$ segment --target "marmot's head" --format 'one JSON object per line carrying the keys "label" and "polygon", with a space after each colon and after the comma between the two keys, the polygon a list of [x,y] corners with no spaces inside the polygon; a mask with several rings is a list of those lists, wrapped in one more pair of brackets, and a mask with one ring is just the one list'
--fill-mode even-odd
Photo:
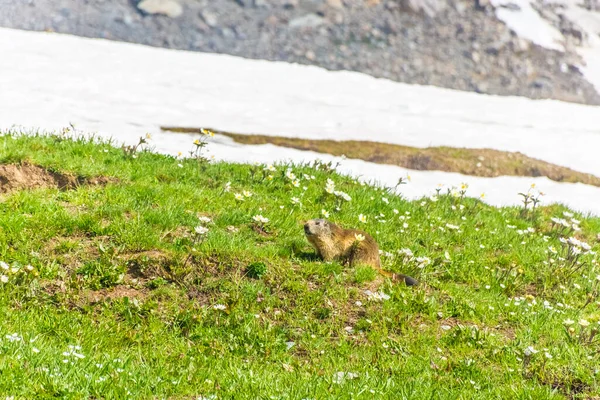
{"label": "marmot's head", "polygon": [[328,221],[324,219],[313,219],[306,222],[304,226],[304,229],[306,236],[329,236],[331,233],[331,227],[333,224]]}

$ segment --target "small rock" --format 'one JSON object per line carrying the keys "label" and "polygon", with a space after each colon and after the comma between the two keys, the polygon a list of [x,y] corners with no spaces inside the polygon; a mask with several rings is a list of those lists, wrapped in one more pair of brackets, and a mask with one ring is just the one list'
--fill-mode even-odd
{"label": "small rock", "polygon": [[310,50],[308,50],[305,54],[305,56],[308,60],[313,61],[315,60],[316,56],[314,52]]}
{"label": "small rock", "polygon": [[401,8],[403,11],[417,13],[423,13],[429,17],[433,17],[445,7],[447,3],[446,3],[441,0],[401,0]]}
{"label": "small rock", "polygon": [[339,9],[343,9],[344,6],[342,0],[326,0],[326,3],[329,7]]}
{"label": "small rock", "polygon": [[212,28],[216,27],[218,24],[218,19],[217,15],[209,11],[205,10],[200,13],[200,14],[202,18],[207,25]]}
{"label": "small rock", "polygon": [[245,7],[251,7],[256,4],[255,3],[254,0],[235,0],[240,6]]}
{"label": "small rock", "polygon": [[183,12],[182,6],[177,2],[173,0],[142,0],[137,6],[139,10],[140,10],[148,14],[161,14],[173,18],[179,17]]}
{"label": "small rock", "polygon": [[314,28],[319,26],[325,23],[325,19],[322,17],[315,14],[309,14],[292,19],[288,24],[290,28]]}
{"label": "small rock", "polygon": [[512,11],[520,11],[521,9],[520,5],[519,5],[515,3],[508,3],[500,5],[500,7],[505,8]]}

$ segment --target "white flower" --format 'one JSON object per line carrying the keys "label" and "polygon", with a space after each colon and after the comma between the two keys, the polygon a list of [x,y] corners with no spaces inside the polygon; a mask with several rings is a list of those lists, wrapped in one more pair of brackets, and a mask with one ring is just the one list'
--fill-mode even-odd
{"label": "white flower", "polygon": [[361,242],[365,240],[365,236],[361,234],[356,234],[355,232],[355,239],[359,242]]}
{"label": "white flower", "polygon": [[297,180],[293,180],[292,183],[292,185],[295,187],[300,187],[300,183],[299,180],[295,179]]}
{"label": "white flower", "polygon": [[293,174],[291,169],[288,169],[285,175],[288,179],[293,181],[297,179],[296,178],[295,174]]}
{"label": "white flower", "polygon": [[205,216],[201,216],[198,218],[200,222],[205,223],[209,223],[213,220],[210,218]]}
{"label": "white flower", "polygon": [[256,215],[252,217],[255,222],[262,223],[268,223],[269,221],[269,219],[260,215]]}
{"label": "white flower", "polygon": [[202,226],[198,226],[194,228],[195,232],[199,235],[206,235],[204,234],[208,233],[209,229],[205,227]]}
{"label": "white flower", "polygon": [[351,201],[351,197],[346,193],[341,191],[335,191],[334,194],[335,195],[339,197],[340,197],[346,201]]}
{"label": "white flower", "polygon": [[335,191],[335,185],[334,181],[328,178],[327,181],[325,188],[325,191],[328,193],[333,194]]}
{"label": "white flower", "polygon": [[385,293],[380,291],[380,292],[375,293],[367,289],[364,293],[366,294],[368,299],[370,300],[377,301],[389,300],[390,296]]}
{"label": "white flower", "polygon": [[231,182],[227,182],[225,185],[224,190],[225,192],[229,192],[231,188]]}
{"label": "white flower", "polygon": [[573,325],[575,321],[574,321],[570,319],[567,319],[563,321],[563,324],[567,326],[569,326]]}
{"label": "white flower", "polygon": [[382,200],[384,203],[389,204],[389,200],[387,198],[383,197]]}
{"label": "white flower", "polygon": [[9,269],[9,265],[6,262],[0,261],[0,268],[5,269],[3,270],[7,270]]}
{"label": "white flower", "polygon": [[446,226],[448,228],[454,230],[459,230],[460,228],[461,227],[451,224],[447,223]]}
{"label": "white flower", "polygon": [[300,199],[296,197],[292,197],[291,200],[292,203],[294,204],[298,204],[300,203]]}
{"label": "white flower", "polygon": [[532,347],[534,346],[528,346],[524,351],[524,355],[526,356],[530,356],[537,353],[539,352]]}
{"label": "white flower", "polygon": [[330,214],[329,212],[324,209],[321,210],[321,215],[325,218],[329,218]]}
{"label": "white flower", "polygon": [[247,198],[251,197],[253,194],[249,191],[246,190],[242,192],[243,196]]}
{"label": "white flower", "polygon": [[7,283],[9,280],[8,276],[4,275],[0,275],[0,282],[5,283]]}
{"label": "white flower", "polygon": [[276,171],[276,168],[271,164],[267,165],[264,169],[265,171],[274,172]]}
{"label": "white flower", "polygon": [[367,217],[365,215],[361,214],[358,216],[358,220],[362,223],[366,223],[367,221]]}
{"label": "white flower", "polygon": [[430,258],[426,257],[417,257],[416,260],[419,263],[418,268],[424,268],[425,266],[430,264],[431,262]]}
{"label": "white flower", "polygon": [[218,310],[222,310],[220,311],[226,310],[227,307],[225,305],[221,304],[217,304],[213,306],[213,309]]}
{"label": "white flower", "polygon": [[343,383],[347,380],[352,380],[358,378],[359,375],[357,373],[349,372],[343,372],[339,371],[341,372],[336,372],[333,376],[333,382],[336,384],[341,384]]}
{"label": "white flower", "polygon": [[406,248],[405,248],[398,251],[399,253],[409,257],[413,257],[413,253],[410,249]]}
{"label": "white flower", "polygon": [[244,200],[244,196],[242,194],[238,193],[237,192],[234,196],[236,200],[242,201]]}
{"label": "white flower", "polygon": [[12,333],[14,334],[9,334],[5,336],[10,342],[15,342],[22,341],[22,337],[16,333]]}
{"label": "white flower", "polygon": [[451,259],[450,255],[448,251],[447,250],[444,254],[445,259],[447,260],[451,260]]}
{"label": "white flower", "polygon": [[582,327],[586,327],[590,325],[590,322],[584,319],[580,319],[578,322],[578,324]]}
{"label": "white flower", "polygon": [[548,249],[551,253],[556,254],[557,254],[557,251],[555,247],[553,246],[549,246]]}
{"label": "white flower", "polygon": [[544,353],[546,358],[548,359],[552,359],[554,357],[548,352],[546,352]]}
{"label": "white flower", "polygon": [[563,211],[563,215],[568,218],[570,218],[574,217],[574,214],[565,211],[564,213]]}

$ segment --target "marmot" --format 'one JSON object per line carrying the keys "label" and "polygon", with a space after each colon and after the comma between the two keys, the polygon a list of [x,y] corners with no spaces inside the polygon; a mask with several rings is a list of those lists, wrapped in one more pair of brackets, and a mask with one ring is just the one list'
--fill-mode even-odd
{"label": "marmot", "polygon": [[394,280],[403,280],[407,285],[412,286],[418,283],[415,279],[405,275],[384,271],[381,267],[378,243],[368,234],[364,231],[352,229],[344,229],[325,219],[314,219],[306,222],[304,229],[307,239],[316,250],[319,256],[325,261],[338,260],[342,262],[347,262],[350,266],[361,265],[368,265],[374,268],[381,274]]}

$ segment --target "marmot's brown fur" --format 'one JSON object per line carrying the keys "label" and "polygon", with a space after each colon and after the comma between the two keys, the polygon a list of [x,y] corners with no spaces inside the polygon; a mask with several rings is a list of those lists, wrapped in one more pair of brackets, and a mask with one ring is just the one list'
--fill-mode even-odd
{"label": "marmot's brown fur", "polygon": [[383,275],[391,278],[394,280],[403,280],[409,287],[418,283],[414,278],[400,274],[395,274],[385,271],[381,267],[378,243],[368,234],[364,231],[353,229],[344,229],[324,219],[314,219],[306,222],[304,229],[306,236],[308,240],[316,250],[319,256],[325,261],[338,260],[342,262],[347,262],[350,266],[361,265],[369,265]]}

